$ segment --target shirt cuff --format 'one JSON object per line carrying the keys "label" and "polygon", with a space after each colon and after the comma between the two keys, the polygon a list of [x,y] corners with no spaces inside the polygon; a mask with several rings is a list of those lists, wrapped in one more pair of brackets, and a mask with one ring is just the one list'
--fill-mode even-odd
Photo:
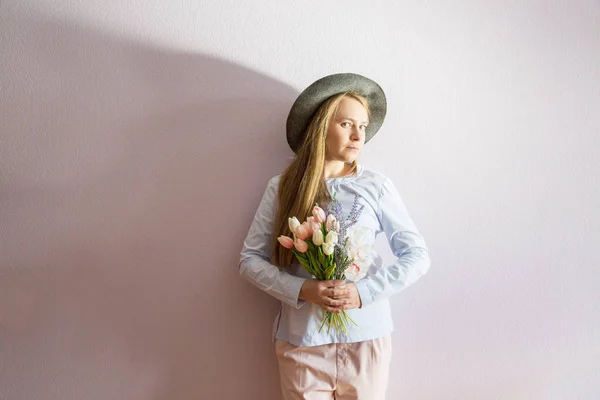
{"label": "shirt cuff", "polygon": [[299,296],[302,287],[304,283],[307,279],[305,278],[299,277],[292,275],[288,276],[287,290],[288,298],[286,303],[293,307],[297,309],[301,308],[305,303],[305,301],[300,299]]}
{"label": "shirt cuff", "polygon": [[368,289],[367,280],[366,278],[362,279],[355,283],[361,300],[361,308],[372,303],[374,299],[369,288]]}

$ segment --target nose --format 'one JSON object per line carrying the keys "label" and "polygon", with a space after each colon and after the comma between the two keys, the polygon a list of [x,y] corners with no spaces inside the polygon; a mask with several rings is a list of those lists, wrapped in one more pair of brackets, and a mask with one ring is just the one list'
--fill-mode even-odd
{"label": "nose", "polygon": [[361,136],[363,133],[359,127],[355,125],[351,131],[350,139],[355,141],[359,141],[361,138]]}

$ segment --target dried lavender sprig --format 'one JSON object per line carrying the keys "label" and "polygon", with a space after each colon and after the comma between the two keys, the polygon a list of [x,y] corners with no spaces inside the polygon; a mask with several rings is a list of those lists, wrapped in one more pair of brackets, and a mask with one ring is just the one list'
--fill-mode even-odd
{"label": "dried lavender sprig", "polygon": [[335,216],[336,220],[338,220],[338,221],[342,219],[342,206],[341,204],[334,195],[332,200],[328,205],[327,210],[327,214],[331,214]]}
{"label": "dried lavender sprig", "polygon": [[358,219],[364,208],[364,204],[359,207],[359,195],[355,194],[353,203],[352,208],[349,215],[345,218],[339,218],[340,224],[340,231],[339,233],[341,237],[346,237],[348,228],[352,226],[357,223]]}
{"label": "dried lavender sprig", "polygon": [[336,244],[334,251],[334,258],[336,265],[336,271],[335,273],[336,279],[340,279],[344,276],[344,272],[349,265],[351,260],[349,259],[347,251],[344,245]]}
{"label": "dried lavender sprig", "polygon": [[341,203],[334,194],[331,202],[327,206],[327,214],[333,214],[340,225],[339,235],[343,242],[343,244],[336,244],[334,251],[334,258],[336,265],[335,277],[340,280],[343,276],[346,269],[352,260],[348,256],[346,246],[348,239],[347,234],[347,230],[358,222],[358,219],[362,212],[365,206],[363,205],[359,205],[360,196],[355,194],[350,213],[346,218],[343,218],[343,208]]}
{"label": "dried lavender sprig", "polygon": [[350,213],[346,219],[345,222],[345,226],[346,230],[350,227],[357,223],[358,219],[364,208],[364,204],[359,206],[359,197],[356,193],[355,195],[352,207]]}

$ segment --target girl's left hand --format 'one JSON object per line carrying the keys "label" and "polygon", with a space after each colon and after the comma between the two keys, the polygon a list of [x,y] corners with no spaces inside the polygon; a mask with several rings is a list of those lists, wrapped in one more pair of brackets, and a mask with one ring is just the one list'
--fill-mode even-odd
{"label": "girl's left hand", "polygon": [[347,310],[357,308],[361,308],[362,304],[358,290],[356,286],[353,282],[345,284],[342,288],[348,288],[348,293],[344,295],[339,298],[341,300],[345,300],[346,304],[340,307],[343,310]]}

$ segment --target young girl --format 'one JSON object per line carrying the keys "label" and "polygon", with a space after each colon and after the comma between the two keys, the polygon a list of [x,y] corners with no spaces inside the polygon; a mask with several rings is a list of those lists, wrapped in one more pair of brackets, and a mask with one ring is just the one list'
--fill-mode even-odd
{"label": "young girl", "polygon": [[[415,226],[391,180],[358,164],[357,159],[364,145],[380,128],[386,113],[385,95],[377,83],[361,75],[344,73],[327,76],[315,82],[302,92],[291,109],[287,123],[287,141],[296,155],[284,173],[270,179],[243,246],[239,267],[240,274],[256,286],[281,301],[281,308],[274,325],[275,350],[278,358],[283,399],[384,399],[387,386],[391,349],[392,318],[388,298],[413,283],[428,270],[430,262],[425,242]],[[295,216],[302,220],[310,215],[316,203],[325,208],[335,200],[346,217],[355,221],[353,228],[375,235],[384,232],[397,260],[392,264],[381,268],[381,259],[373,252],[369,271],[356,271],[365,276],[355,282],[338,280],[316,281],[293,257],[292,251],[279,244],[277,238],[281,235],[290,235],[287,218]],[[324,310],[336,313],[344,311],[357,323],[349,325],[346,333],[333,329],[319,331]]]}

